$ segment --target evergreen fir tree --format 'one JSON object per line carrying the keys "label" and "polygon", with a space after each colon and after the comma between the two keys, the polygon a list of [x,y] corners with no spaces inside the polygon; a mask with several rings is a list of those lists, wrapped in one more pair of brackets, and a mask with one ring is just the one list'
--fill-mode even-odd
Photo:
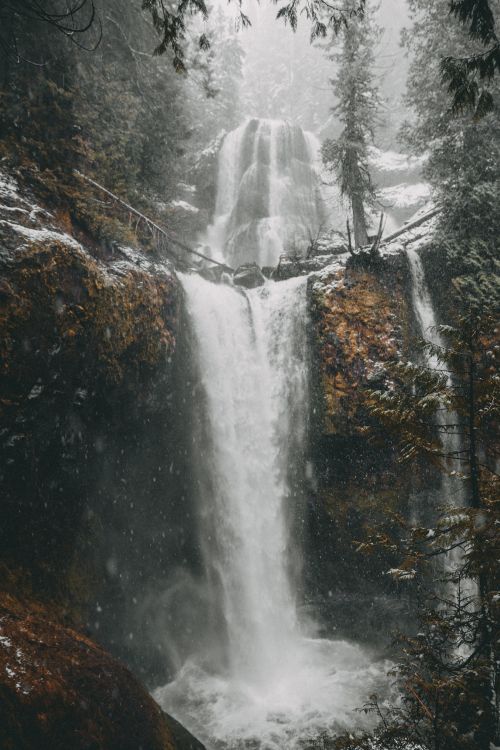
{"label": "evergreen fir tree", "polygon": [[221,7],[210,10],[208,22],[204,26],[206,37],[210,44],[208,49],[200,50],[196,44],[189,46],[187,59],[188,71],[185,81],[189,119],[192,124],[195,149],[203,149],[224,130],[231,130],[241,122],[241,88],[243,73],[244,54],[240,38],[240,33],[233,19],[225,14]]}
{"label": "evergreen fir tree", "polygon": [[[399,636],[401,658],[393,674],[402,696],[401,704],[386,708],[373,696],[365,709],[378,715],[380,722],[375,732],[359,737],[342,737],[333,747],[349,750],[377,747],[381,750],[399,750],[414,745],[425,750],[470,750],[489,750],[498,743],[499,695],[499,656],[500,614],[498,602],[498,562],[500,551],[500,481],[496,469],[500,447],[493,437],[500,413],[499,375],[500,363],[492,344],[495,339],[495,320],[487,313],[474,312],[460,318],[456,327],[442,326],[439,331],[448,341],[446,348],[425,344],[441,366],[437,371],[412,363],[398,363],[391,368],[392,389],[371,392],[371,412],[399,443],[402,461],[414,463],[419,457],[435,462],[443,472],[450,471],[450,461],[468,489],[464,507],[443,507],[432,528],[411,525],[399,518],[399,528],[390,536],[385,529],[373,529],[370,537],[358,546],[362,552],[382,547],[400,551],[400,565],[392,572],[400,581],[411,580],[418,590],[418,631]],[[442,435],[451,429],[461,435],[463,450],[450,456],[443,450]],[[457,416],[457,423],[450,425],[434,418],[438,409],[444,408]],[[443,558],[455,549],[462,550],[451,569],[443,565]]]}
{"label": "evergreen fir tree", "polygon": [[459,112],[465,109],[472,110],[477,119],[494,110],[496,104],[489,84],[500,70],[500,40],[497,34],[495,15],[499,12],[498,4],[491,0],[449,0],[450,13],[466,27],[470,40],[479,42],[482,48],[474,50],[468,55],[447,56],[441,62],[441,70],[444,82],[448,82],[448,87],[453,96],[453,111]]}
{"label": "evergreen fir tree", "polygon": [[[453,285],[468,291],[461,298],[467,306],[486,303],[500,310],[500,177],[500,120],[497,103],[489,114],[476,121],[466,113],[458,115],[451,111],[447,98],[442,96],[440,60],[443,56],[456,56],[473,49],[466,29],[458,22],[445,16],[449,0],[410,0],[410,9],[414,23],[403,39],[412,57],[409,75],[407,99],[415,114],[403,130],[403,138],[415,153],[429,155],[424,174],[433,186],[436,202],[443,208],[434,242],[443,260],[443,269]],[[491,92],[500,90],[500,82],[496,78],[490,85]]]}
{"label": "evergreen fir tree", "polygon": [[[369,171],[368,158],[369,146],[373,140],[378,106],[378,94],[374,79],[373,70],[374,59],[373,46],[376,31],[368,12],[362,21],[353,16],[341,33],[342,46],[340,51],[332,56],[338,67],[337,77],[332,81],[333,92],[338,102],[333,110],[344,127],[338,139],[325,141],[322,147],[322,158],[327,168],[336,175],[342,195],[348,199],[352,210],[355,242],[356,247],[366,245],[368,241],[366,207],[373,202],[374,190]],[[352,6],[352,0],[345,0],[343,8],[347,14]]]}

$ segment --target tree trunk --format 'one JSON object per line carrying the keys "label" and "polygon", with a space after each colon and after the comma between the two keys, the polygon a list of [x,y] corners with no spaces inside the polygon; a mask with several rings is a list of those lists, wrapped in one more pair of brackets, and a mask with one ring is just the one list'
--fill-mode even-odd
{"label": "tree trunk", "polygon": [[368,238],[365,214],[363,202],[359,195],[353,194],[351,198],[351,201],[353,216],[354,240],[356,249],[368,245]]}

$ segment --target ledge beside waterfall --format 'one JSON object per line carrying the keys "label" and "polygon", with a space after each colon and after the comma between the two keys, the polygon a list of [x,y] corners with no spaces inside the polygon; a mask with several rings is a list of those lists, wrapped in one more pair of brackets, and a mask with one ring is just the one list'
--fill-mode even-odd
{"label": "ledge beside waterfall", "polygon": [[[154,507],[156,480],[152,470],[169,450],[171,416],[172,360],[176,347],[179,307],[178,285],[168,266],[129,248],[117,249],[112,254],[76,237],[10,176],[1,175],[0,250],[1,391],[2,439],[6,459],[1,466],[3,502],[0,554],[1,675],[0,744],[3,748],[65,747],[122,750],[143,746],[151,750],[194,750],[203,746],[163,713],[128,669],[95,644],[96,639],[111,647],[113,624],[99,629],[106,613],[100,603],[105,589],[119,620],[126,605],[118,583],[121,573],[107,547],[109,526],[119,529],[123,510],[136,500],[138,483],[144,485],[143,501]],[[117,645],[113,651],[140,671],[132,653]],[[129,467],[140,452],[142,472]]]}

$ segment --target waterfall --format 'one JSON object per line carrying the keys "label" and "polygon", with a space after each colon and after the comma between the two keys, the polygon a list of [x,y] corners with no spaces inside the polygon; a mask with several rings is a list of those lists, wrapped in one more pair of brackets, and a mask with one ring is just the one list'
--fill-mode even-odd
{"label": "waterfall", "polygon": [[215,635],[207,637],[205,651],[194,648],[174,681],[155,692],[161,705],[204,741],[208,748],[244,747],[289,750],[328,731],[362,726],[364,719],[355,711],[379,682],[385,683],[384,665],[376,664],[363,649],[343,641],[331,641],[315,637],[315,626],[302,620],[300,606],[300,536],[296,532],[304,518],[304,488],[308,403],[308,376],[306,280],[302,278],[277,283],[270,281],[260,288],[246,292],[226,284],[215,284],[194,275],[182,275],[181,280],[185,294],[191,341],[200,383],[194,408],[203,427],[194,445],[197,501],[206,579],[219,612],[208,616],[202,626],[208,631],[215,622]]}
{"label": "waterfall", "polygon": [[215,285],[195,276],[184,276],[182,280],[194,326],[194,345],[199,355],[201,380],[206,399],[205,410],[210,429],[207,458],[198,469],[213,476],[211,494],[204,491],[203,504],[210,504],[213,543],[207,546],[206,565],[215,568],[220,582],[223,611],[227,629],[229,669],[248,680],[265,679],[271,664],[282,660],[296,636],[298,625],[292,582],[288,572],[291,540],[287,512],[299,490],[291,486],[289,471],[292,455],[298,463],[303,458],[307,411],[306,324],[306,285],[303,278],[284,284],[269,284],[262,292],[245,294],[225,285]]}
{"label": "waterfall", "polygon": [[306,133],[298,126],[284,121],[251,119],[226,136],[219,154],[218,167],[218,190],[213,224],[207,229],[207,242],[218,257],[234,267],[251,260],[262,266],[276,264],[282,251],[304,253],[311,238],[315,236],[326,218],[317,166],[318,146],[312,134]]}
{"label": "waterfall", "polygon": [[[412,285],[412,299],[413,307],[422,338],[430,342],[441,350],[445,350],[445,343],[438,329],[434,309],[425,277],[422,261],[417,250],[408,247],[406,251],[411,273]],[[437,421],[439,425],[444,454],[458,456],[463,447],[461,435],[455,426],[458,422],[458,416],[453,412],[448,412],[442,409],[437,412]],[[455,509],[463,507],[467,504],[466,484],[460,477],[446,473],[442,476],[441,485],[442,505]],[[450,576],[454,573],[463,561],[463,551],[458,547],[445,555],[445,570]],[[431,370],[438,371],[445,367],[433,352],[425,354],[427,365]],[[471,580],[461,582],[461,592],[468,599],[474,598],[476,591],[475,585]],[[459,461],[448,459],[448,467],[451,472],[456,472],[460,465]],[[448,374],[448,385],[451,385],[451,378]]]}

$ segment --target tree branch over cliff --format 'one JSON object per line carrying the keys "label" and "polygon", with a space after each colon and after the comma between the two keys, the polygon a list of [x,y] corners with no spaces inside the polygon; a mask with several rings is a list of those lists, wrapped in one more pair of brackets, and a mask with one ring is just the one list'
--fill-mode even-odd
{"label": "tree branch over cliff", "polygon": [[[28,59],[29,49],[24,52],[22,43],[26,28],[33,24],[40,23],[64,35],[74,44],[85,49],[92,50],[96,48],[100,42],[101,36],[101,26],[97,14],[94,0],[0,0],[0,54],[7,57],[12,57],[18,62],[36,62]],[[97,27],[97,36],[87,46],[85,39],[87,32]]]}
{"label": "tree branch over cliff", "polygon": [[[160,37],[160,42],[154,51],[158,56],[169,51],[173,54],[173,64],[177,71],[181,72],[185,71],[186,26],[190,16],[199,15],[206,20],[210,11],[204,0],[180,0],[177,4],[172,5],[162,0],[143,0],[142,8],[151,14],[153,24]],[[332,29],[337,35],[343,27],[347,26],[350,19],[354,17],[363,17],[366,0],[353,0],[351,8],[346,12],[344,5],[326,0],[290,0],[282,6],[280,0],[272,0],[276,5],[280,5],[277,14],[277,19],[282,19],[295,31],[298,24],[299,16],[303,15],[311,25],[311,40],[327,37],[328,29]],[[237,25],[244,28],[251,25],[251,20],[243,10],[243,0],[234,0],[238,8]],[[211,46],[207,35],[201,34],[198,38],[198,44],[201,49],[207,49]]]}

